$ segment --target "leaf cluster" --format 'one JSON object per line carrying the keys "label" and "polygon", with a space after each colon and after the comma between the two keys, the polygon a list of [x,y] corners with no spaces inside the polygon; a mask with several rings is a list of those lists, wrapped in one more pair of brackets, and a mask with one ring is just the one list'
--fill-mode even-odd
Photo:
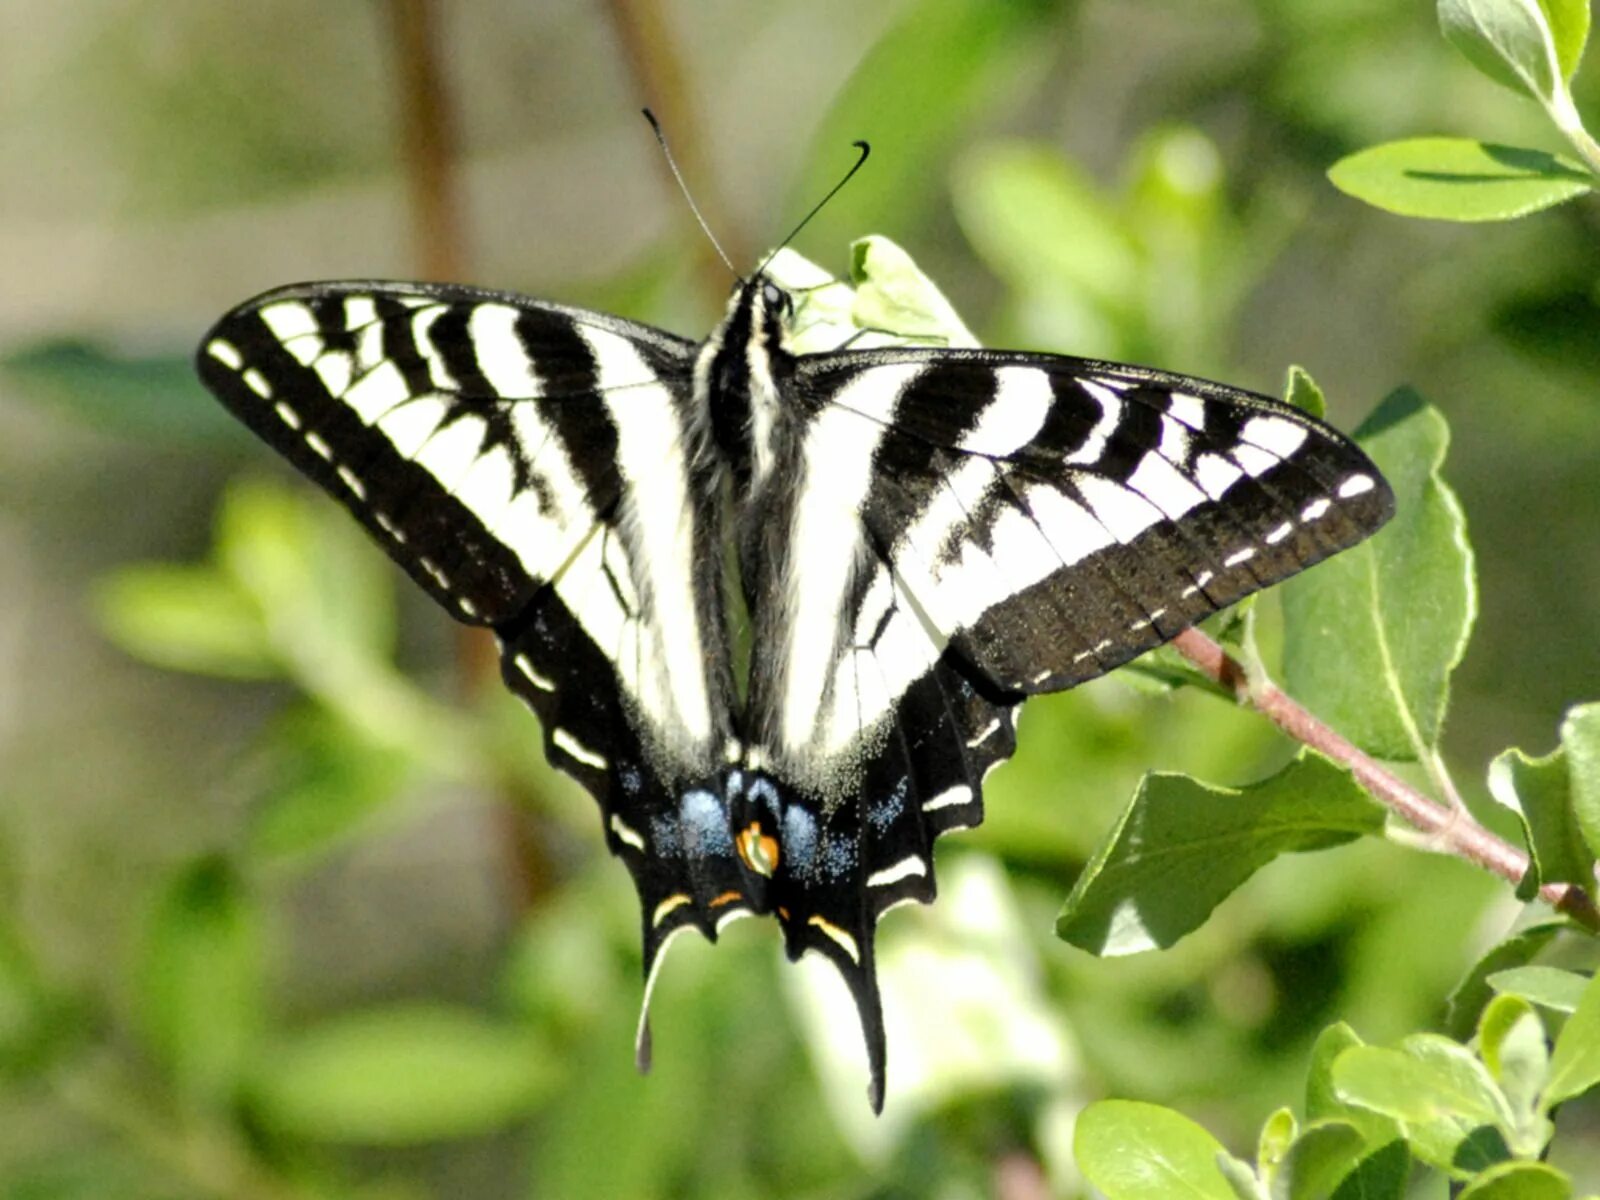
{"label": "leaf cluster", "polygon": [[1600,148],[1585,128],[1569,86],[1581,62],[1590,29],[1589,0],[1437,0],[1438,18],[1445,37],[1487,78],[1538,103],[1578,154],[1577,160],[1541,149],[1503,145],[1456,137],[1419,137],[1377,145],[1342,159],[1329,170],[1329,179],[1341,190],[1378,207],[1401,215],[1468,222],[1503,220],[1527,215],[1592,192],[1600,183]]}
{"label": "leaf cluster", "polygon": [[[1085,1176],[1111,1200],[1154,1200],[1179,1194],[1217,1200],[1403,1200],[1418,1167],[1438,1172],[1452,1180],[1455,1195],[1474,1200],[1569,1200],[1575,1194],[1566,1173],[1541,1161],[1551,1141],[1555,1108],[1600,1085],[1600,979],[1548,968],[1537,974],[1502,972],[1490,977],[1499,992],[1481,1013],[1470,1045],[1436,1034],[1413,1034],[1390,1046],[1367,1045],[1345,1024],[1326,1029],[1311,1052],[1301,1119],[1285,1107],[1274,1112],[1261,1128],[1254,1164],[1237,1159],[1203,1128],[1170,1108],[1130,1101],[1102,1101],[1087,1108],[1078,1121],[1074,1152]],[[1560,1020],[1551,1046],[1546,1019]]]}

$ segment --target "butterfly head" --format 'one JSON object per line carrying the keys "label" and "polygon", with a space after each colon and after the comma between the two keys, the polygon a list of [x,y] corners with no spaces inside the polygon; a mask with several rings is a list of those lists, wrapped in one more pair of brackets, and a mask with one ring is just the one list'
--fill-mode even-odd
{"label": "butterfly head", "polygon": [[758,273],[739,283],[730,298],[725,326],[734,335],[733,339],[747,344],[753,340],[770,349],[776,349],[781,343],[794,315],[795,305],[791,293],[763,273]]}

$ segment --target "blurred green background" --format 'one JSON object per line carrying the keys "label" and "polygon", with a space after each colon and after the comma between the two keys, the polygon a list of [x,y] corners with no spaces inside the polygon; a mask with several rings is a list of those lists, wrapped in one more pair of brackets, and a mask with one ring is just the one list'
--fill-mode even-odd
{"label": "blurred green background", "polygon": [[[475,649],[324,499],[312,495],[199,390],[186,355],[221,310],[267,286],[314,277],[451,277],[614,310],[697,336],[713,322],[726,289],[636,110],[656,106],[711,223],[742,266],[785,230],[869,139],[872,163],[798,239],[799,250],[842,272],[850,238],[882,232],[907,247],[988,343],[1124,358],[1277,392],[1290,362],[1312,371],[1345,429],[1406,381],[1444,410],[1455,432],[1447,473],[1467,510],[1482,582],[1479,633],[1457,680],[1447,753],[1474,801],[1487,758],[1510,743],[1543,752],[1567,703],[1595,698],[1600,618],[1598,211],[1586,200],[1523,222],[1476,228],[1400,220],[1337,194],[1322,174],[1340,155],[1385,138],[1448,132],[1555,149],[1539,111],[1475,75],[1439,38],[1430,5],[1368,0],[990,0],[377,3],[9,0],[0,10],[0,987],[0,1197],[28,1198],[1072,1196],[1071,1120],[1085,1101],[1111,1094],[1178,1105],[1237,1148],[1274,1106],[1297,1102],[1310,1037],[1337,1018],[1378,1041],[1431,1023],[1460,971],[1515,918],[1508,891],[1462,864],[1378,843],[1277,863],[1172,953],[1100,962],[1053,940],[1051,922],[1077,871],[1145,769],[1184,769],[1228,785],[1256,779],[1289,753],[1259,720],[1197,693],[1158,697],[1114,677],[1029,707],[1016,761],[993,778],[985,828],[941,844],[941,903],[886,920],[881,943],[891,1042],[888,1113],[870,1117],[854,1016],[825,966],[785,967],[771,926],[741,923],[716,947],[679,944],[655,995],[656,1073],[641,1081],[630,1064],[640,988],[635,900],[625,872],[604,853],[592,803],[542,765],[534,719],[477,677]],[[1588,1190],[1600,1189],[1600,1110],[1570,1105],[1557,1155]],[[1579,107],[1596,110],[1593,70],[1578,77]]]}

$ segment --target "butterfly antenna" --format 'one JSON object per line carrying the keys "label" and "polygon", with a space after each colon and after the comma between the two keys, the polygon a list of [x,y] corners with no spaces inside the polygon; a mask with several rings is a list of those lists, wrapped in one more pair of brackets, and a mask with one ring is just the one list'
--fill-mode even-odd
{"label": "butterfly antenna", "polygon": [[857,160],[842,177],[803,218],[767,257],[758,268],[757,275],[763,273],[776,255],[789,245],[802,230],[853,177],[866,162],[871,152],[869,142],[858,140],[851,144],[860,152]]}
{"label": "butterfly antenna", "polygon": [[732,274],[743,283],[743,279],[732,263],[698,207],[676,162],[661,126],[649,107],[642,110],[653,131],[671,171],[695,218],[719,256]]}

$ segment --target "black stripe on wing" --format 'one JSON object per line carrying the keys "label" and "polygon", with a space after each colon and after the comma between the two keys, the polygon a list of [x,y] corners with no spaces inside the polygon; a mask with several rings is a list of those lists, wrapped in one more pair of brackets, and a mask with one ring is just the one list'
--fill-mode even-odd
{"label": "black stripe on wing", "polygon": [[491,625],[515,616],[617,499],[616,435],[596,387],[599,365],[584,328],[627,338],[645,365],[642,379],[686,392],[692,345],[650,328],[513,295],[458,286],[364,282],[303,284],[260,295],[225,315],[201,342],[196,362],[201,379],[249,427],[349,509],[406,571],[460,620]]}
{"label": "black stripe on wing", "polygon": [[885,545],[908,591],[950,638],[952,646],[998,687],[1024,693],[1058,690],[1094,677],[1163,642],[1207,615],[1367,537],[1392,514],[1393,494],[1361,449],[1321,422],[1268,398],[1192,378],[1071,358],[972,351],[906,351],[845,353],[800,360],[807,394],[820,402],[877,365],[921,364],[923,370],[903,389],[877,449],[877,479],[863,518],[870,536]]}

